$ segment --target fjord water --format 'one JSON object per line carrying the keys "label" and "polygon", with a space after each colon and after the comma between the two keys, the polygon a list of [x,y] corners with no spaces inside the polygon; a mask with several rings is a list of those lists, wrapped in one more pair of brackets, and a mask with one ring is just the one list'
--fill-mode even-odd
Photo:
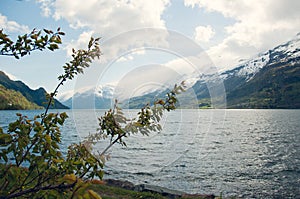
{"label": "fjord water", "polygon": [[[116,145],[110,151],[110,160],[106,163],[105,172],[105,178],[112,178],[131,181],[136,184],[146,183],[183,191],[190,193],[210,194],[248,198],[300,198],[300,110],[179,110],[166,114],[162,121],[163,131],[146,136],[132,135],[126,139],[127,147]],[[66,146],[73,142],[77,142],[83,137],[96,131],[97,125],[97,118],[103,114],[103,110],[66,110],[70,117],[62,129],[63,142],[61,150],[66,150]],[[16,119],[15,113],[19,112],[31,116],[41,111],[0,111],[0,125],[6,128],[8,123]],[[95,151],[103,149],[105,143],[101,142],[95,146]],[[124,110],[127,115],[134,115],[135,110]]]}

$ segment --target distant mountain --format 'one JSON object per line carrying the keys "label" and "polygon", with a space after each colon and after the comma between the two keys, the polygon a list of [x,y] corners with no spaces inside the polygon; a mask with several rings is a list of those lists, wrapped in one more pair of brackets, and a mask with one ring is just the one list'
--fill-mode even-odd
{"label": "distant mountain", "polygon": [[74,94],[73,95],[67,94],[61,96],[60,98],[63,104],[69,107],[77,109],[107,109],[112,107],[113,102],[114,86],[109,84],[105,85],[104,85],[96,87],[85,88],[78,91]]}
{"label": "distant mountain", "polygon": [[[208,85],[212,84],[218,79],[223,81],[226,93],[227,108],[300,108],[300,32],[295,38],[290,41],[278,46],[259,55],[230,70],[224,72],[220,74],[204,74],[195,81],[194,77],[186,80],[195,82],[183,95],[180,106],[190,108],[195,107],[206,108],[211,107],[211,94],[208,88]],[[149,93],[145,96],[141,96],[130,99],[129,108],[137,108],[142,106],[147,100],[149,102],[157,96],[164,96],[162,95],[168,91],[158,92]]]}
{"label": "distant mountain", "polygon": [[204,107],[210,106],[211,97],[207,86],[209,83],[215,81],[216,77],[220,78],[224,84],[226,92],[227,108],[299,108],[299,102],[300,98],[299,91],[300,90],[299,85],[300,81],[299,77],[300,49],[300,35],[298,34],[294,39],[284,44],[278,46],[273,49],[260,54],[252,59],[247,61],[235,68],[224,72],[219,75],[215,74],[208,75],[204,75],[193,85],[192,90],[196,93],[199,106]]}
{"label": "distant mountain", "polygon": [[[220,74],[202,74],[202,76],[185,78],[189,85],[186,92],[179,96],[180,108],[272,108],[300,108],[300,32],[296,37],[289,41],[270,50],[259,54],[253,58],[246,61],[234,68],[230,70],[225,71]],[[106,109],[111,107],[114,90],[113,86],[104,85],[99,87],[78,92],[72,97],[63,103],[71,107],[72,100],[76,108],[102,108]],[[152,91],[146,92],[142,95],[133,97],[122,101],[123,108],[140,108],[148,103],[152,103],[155,99],[164,98],[168,90],[159,89]],[[212,97],[208,86],[215,85],[216,79],[220,80],[224,84],[226,95],[226,107],[221,106],[212,107]],[[214,96],[216,98],[223,96]]]}
{"label": "distant mountain", "polygon": [[222,74],[224,79],[224,83],[227,95],[227,106],[230,108],[300,108],[300,33],[295,38],[290,41],[278,46],[273,49],[259,55],[255,58],[250,60],[237,68]]}
{"label": "distant mountain", "polygon": [[[46,92],[44,88],[40,88],[35,90],[30,89],[28,86],[21,81],[14,81],[9,78],[4,72],[0,71],[0,84],[7,89],[13,90],[18,92],[22,94],[27,100],[37,105],[42,107],[46,107],[45,101],[46,103],[47,101],[45,96]],[[57,109],[68,109],[68,107],[62,104],[57,100],[55,98],[54,102],[54,106],[53,104],[50,108]]]}
{"label": "distant mountain", "polygon": [[0,85],[0,110],[16,110],[35,109],[40,109],[43,107],[36,105],[36,104],[29,101],[19,92],[14,90],[5,88],[4,86]]}
{"label": "distant mountain", "polygon": [[263,68],[249,81],[241,85],[235,89],[228,92],[227,97],[227,106],[230,108],[300,108],[300,62],[296,63],[282,62],[277,62],[279,63],[268,64]]}

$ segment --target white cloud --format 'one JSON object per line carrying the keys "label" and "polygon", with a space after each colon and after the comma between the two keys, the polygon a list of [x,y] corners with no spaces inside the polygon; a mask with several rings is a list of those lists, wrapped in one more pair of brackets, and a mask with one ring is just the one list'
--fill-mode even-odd
{"label": "white cloud", "polygon": [[51,11],[51,7],[53,4],[53,0],[36,0],[36,2],[41,4],[40,8],[42,9],[42,13],[41,14],[46,17],[50,17],[52,13]]}
{"label": "white cloud", "polygon": [[2,29],[6,32],[14,33],[15,32],[23,33],[28,32],[30,31],[28,27],[28,26],[18,24],[17,22],[13,21],[9,21],[6,16],[3,16],[0,12],[0,25],[1,29]]}
{"label": "white cloud", "polygon": [[213,63],[211,61],[205,52],[204,51],[198,55],[181,58],[177,58],[170,61],[164,64],[166,67],[170,68],[175,71],[183,77],[189,76],[188,77],[196,75],[205,74],[209,73],[216,72],[212,66]]}
{"label": "white cloud", "polygon": [[231,18],[235,20],[235,24],[225,27],[225,31],[228,36],[219,44],[211,48],[208,52],[215,63],[219,66],[231,67],[238,63],[238,59],[251,57],[255,54],[266,50],[286,41],[294,36],[299,32],[300,22],[300,1],[296,0],[277,0],[276,2],[272,0],[255,0],[249,1],[245,0],[235,1],[222,1],[200,0],[185,0],[185,6],[198,7],[209,12],[216,12],[220,13],[225,17]]}
{"label": "white cloud", "polygon": [[[76,29],[80,28],[84,28],[94,33],[94,35],[102,37],[102,42],[110,40],[114,37],[132,30],[144,28],[157,28],[166,29],[165,22],[161,17],[165,9],[169,4],[169,0],[155,0],[151,1],[135,0],[130,1],[126,0],[113,1],[101,0],[87,0],[83,1],[65,0],[56,0],[53,4],[52,8],[54,9],[53,16],[56,19],[65,19],[69,23],[71,27]],[[127,38],[119,37],[118,45],[106,47],[103,51],[104,52],[103,59],[107,59],[107,57],[113,57],[121,51],[127,50],[129,48],[139,47],[149,44],[157,43],[160,45],[166,45],[165,39],[167,34],[167,31],[163,34],[154,34],[150,31],[144,31],[144,34],[127,35]],[[81,34],[78,40],[82,38]],[[146,40],[148,43],[144,44]],[[78,43],[78,41],[72,43]]]}
{"label": "white cloud", "polygon": [[127,54],[122,55],[118,58],[117,58],[116,62],[124,62],[128,61],[133,60],[137,57],[135,56],[144,55],[146,54],[146,52],[145,48],[141,47],[143,48],[138,48],[131,51]]}
{"label": "white cloud", "polygon": [[209,26],[199,26],[195,28],[195,32],[194,36],[196,41],[200,43],[201,42],[209,42],[214,35],[215,35],[215,31],[213,30],[211,26],[207,25]]}
{"label": "white cloud", "polygon": [[164,22],[161,18],[161,15],[165,8],[169,4],[168,0],[145,1],[137,0],[130,1],[124,0],[117,1],[95,0],[76,1],[72,0],[57,0],[55,3],[55,12],[54,17],[57,19],[64,18],[74,27],[88,27],[99,31],[99,33],[104,32],[111,36],[125,31],[142,27],[164,27]]}
{"label": "white cloud", "polygon": [[122,56],[119,58],[118,58],[116,62],[119,63],[120,62],[124,62],[129,61],[134,59],[135,58],[131,55],[126,55],[128,56]]}
{"label": "white cloud", "polygon": [[66,47],[67,53],[70,56],[72,54],[72,50],[73,48],[77,50],[78,49],[86,49],[87,47],[87,45],[90,40],[90,39],[94,33],[94,31],[84,31],[84,32],[80,34],[78,39],[76,41],[74,40],[68,43]]}
{"label": "white cloud", "polygon": [[158,64],[158,65],[155,64],[151,65],[147,65],[141,66],[130,71],[125,75],[121,78],[116,86],[115,93],[115,98],[122,100],[127,99],[147,93],[153,91],[157,89],[167,88],[171,88],[174,84],[180,82],[176,80],[182,76],[174,70],[168,67]]}

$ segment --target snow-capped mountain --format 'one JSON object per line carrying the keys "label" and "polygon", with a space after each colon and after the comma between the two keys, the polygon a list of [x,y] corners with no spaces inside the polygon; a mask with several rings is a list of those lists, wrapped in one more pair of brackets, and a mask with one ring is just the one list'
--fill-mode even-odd
{"label": "snow-capped mountain", "polygon": [[[230,70],[225,71],[220,74],[203,74],[200,76],[193,75],[189,77],[179,77],[185,79],[187,90],[184,94],[181,100],[181,107],[189,108],[206,107],[211,105],[212,97],[212,89],[217,90],[213,92],[219,92],[215,87],[219,86],[224,88],[220,90],[220,94],[215,94],[214,98],[226,97],[227,101],[227,107],[234,108],[291,108],[300,106],[300,74],[300,33],[291,40],[272,49],[259,54],[251,59],[244,61],[236,67]],[[85,88],[72,93],[68,93],[61,95],[60,99],[64,104],[74,108],[101,108],[106,109],[112,107],[115,98],[122,99],[125,108],[139,108],[159,97],[164,97],[167,92],[164,88],[148,88],[144,91],[133,96],[128,99],[118,98],[117,92],[126,93],[121,85],[117,86],[107,84],[101,86],[90,88]]]}
{"label": "snow-capped mountain", "polygon": [[[212,90],[216,98],[226,97],[227,102],[226,107],[233,108],[293,108],[300,107],[300,32],[296,37],[289,41],[272,49],[259,54],[251,59],[245,61],[233,69],[225,71],[220,74],[203,74],[198,78],[193,77],[187,78],[188,88],[184,95],[188,96],[180,103],[186,105],[183,107],[191,108],[200,106],[209,107],[212,101]],[[139,108],[145,101],[145,99],[151,99],[160,94],[154,91],[154,93],[132,99],[132,104],[129,105],[130,108]],[[220,106],[222,109],[224,106]]]}
{"label": "snow-capped mountain", "polygon": [[104,109],[111,107],[114,96],[114,94],[115,86],[111,84],[104,84],[106,85],[101,85],[94,87],[90,87],[82,88],[78,90],[76,90],[74,95],[74,91],[68,92],[61,95],[59,99],[64,104],[72,108],[82,109],[82,108],[86,109],[93,108],[101,109],[106,108]]}
{"label": "snow-capped mountain", "polygon": [[[300,56],[300,32],[296,37],[289,41],[263,53],[261,53],[251,59],[246,61],[233,69],[224,72],[219,75],[215,74],[211,75],[203,75],[192,88],[197,95],[198,101],[210,99],[210,93],[207,87],[208,83],[215,81],[217,77],[224,83],[227,102],[227,107],[238,108],[292,108],[300,106],[299,101],[300,94],[297,90],[299,90],[300,76],[299,72]],[[291,99],[295,99],[291,103]]]}
{"label": "snow-capped mountain", "polygon": [[289,62],[291,63],[299,61],[300,53],[300,33],[298,33],[295,38],[285,43],[263,53],[261,53],[251,59],[246,61],[233,69],[225,72],[221,74],[221,76],[224,80],[229,77],[232,76],[244,77],[247,81],[249,80],[266,65],[281,62]]}
{"label": "snow-capped mountain", "polygon": [[252,59],[247,61],[235,68],[226,72],[222,73],[220,77],[225,80],[227,78],[231,76],[245,77],[246,80],[250,80],[256,73],[268,63],[270,59],[269,54],[269,52],[265,52],[267,53],[260,54],[256,57]]}
{"label": "snow-capped mountain", "polygon": [[101,85],[97,86],[94,93],[95,95],[96,96],[100,98],[107,98],[109,99],[113,98],[114,94],[115,86],[110,84],[105,84],[107,85]]}

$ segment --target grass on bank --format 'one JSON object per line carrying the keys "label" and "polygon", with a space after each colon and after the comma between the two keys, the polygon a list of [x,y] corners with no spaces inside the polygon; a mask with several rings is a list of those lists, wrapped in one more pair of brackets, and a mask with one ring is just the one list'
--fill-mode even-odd
{"label": "grass on bank", "polygon": [[156,193],[144,192],[139,192],[125,189],[117,187],[110,186],[102,184],[93,184],[92,186],[91,184],[91,189],[98,193],[102,198],[103,199],[147,199],[153,198],[158,199],[166,199],[168,198]]}
{"label": "grass on bank", "polygon": [[221,199],[221,197],[215,197],[211,195],[196,195],[198,194],[192,195],[184,195],[180,197],[170,197],[164,196],[158,193],[144,192],[135,191],[122,188],[108,185],[104,184],[92,184],[90,188],[94,191],[98,193],[102,198],[103,199],[159,199],[180,198],[184,198],[189,199],[187,198],[194,199]]}

